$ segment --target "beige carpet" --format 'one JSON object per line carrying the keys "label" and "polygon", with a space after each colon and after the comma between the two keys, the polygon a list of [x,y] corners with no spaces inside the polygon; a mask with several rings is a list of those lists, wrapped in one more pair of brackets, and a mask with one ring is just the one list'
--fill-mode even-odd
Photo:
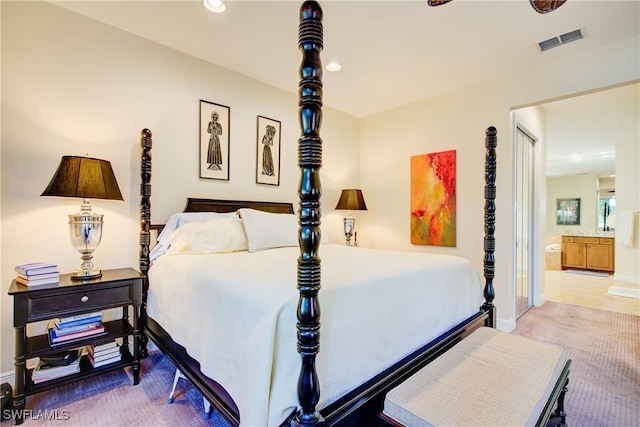
{"label": "beige carpet", "polygon": [[541,307],[533,307],[517,320],[517,327],[514,333],[561,346],[572,360],[569,388],[565,404],[568,416],[567,421],[570,426],[581,427],[636,427],[640,425],[640,316],[631,315],[551,302],[547,302]]}
{"label": "beige carpet", "polygon": [[[142,379],[138,386],[133,386],[129,372],[123,369],[67,385],[28,397],[26,409],[31,411],[23,425],[28,427],[33,426],[83,426],[115,427],[124,426],[158,427],[167,426],[190,426],[229,427],[215,411],[210,419],[205,419],[202,397],[187,381],[181,379],[178,384],[172,405],[167,403],[175,372],[175,368],[168,359],[159,352],[155,352],[142,362]],[[2,421],[2,427],[13,425],[13,421]]]}

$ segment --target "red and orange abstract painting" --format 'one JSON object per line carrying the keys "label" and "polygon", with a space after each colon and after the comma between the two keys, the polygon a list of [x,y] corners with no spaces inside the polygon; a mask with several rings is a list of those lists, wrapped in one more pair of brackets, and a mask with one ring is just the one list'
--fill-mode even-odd
{"label": "red and orange abstract painting", "polygon": [[446,151],[416,156],[412,156],[410,169],[411,179],[411,244],[419,244],[456,247],[456,150]]}

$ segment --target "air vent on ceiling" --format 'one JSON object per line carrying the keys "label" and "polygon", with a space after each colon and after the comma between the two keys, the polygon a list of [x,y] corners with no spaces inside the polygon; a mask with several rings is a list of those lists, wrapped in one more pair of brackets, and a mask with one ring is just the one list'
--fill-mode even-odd
{"label": "air vent on ceiling", "polygon": [[552,48],[568,43],[572,41],[578,40],[583,38],[583,34],[582,29],[577,29],[561,35],[543,41],[538,43],[538,44],[542,52]]}

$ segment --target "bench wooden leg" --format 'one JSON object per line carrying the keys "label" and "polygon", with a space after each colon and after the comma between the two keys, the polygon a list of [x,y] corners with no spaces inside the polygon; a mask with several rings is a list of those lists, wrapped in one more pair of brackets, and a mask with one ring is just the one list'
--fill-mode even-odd
{"label": "bench wooden leg", "polygon": [[549,422],[547,423],[547,427],[567,427],[566,420],[567,414],[564,409],[564,403],[565,395],[568,390],[569,377],[565,382],[562,390],[558,397],[556,409],[554,411],[551,415]]}

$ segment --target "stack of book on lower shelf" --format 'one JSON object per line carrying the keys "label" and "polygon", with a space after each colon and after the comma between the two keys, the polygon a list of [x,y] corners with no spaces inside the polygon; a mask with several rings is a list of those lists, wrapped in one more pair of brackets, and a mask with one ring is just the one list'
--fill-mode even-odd
{"label": "stack of book on lower shelf", "polygon": [[88,357],[93,367],[95,368],[120,361],[122,358],[120,350],[120,347],[116,341],[112,341],[104,343],[88,346]]}
{"label": "stack of book on lower shelf", "polygon": [[105,335],[107,332],[102,322],[102,312],[93,312],[90,313],[62,318],[53,320],[49,325],[48,333],[50,345],[60,345],[77,340],[95,336]]}
{"label": "stack of book on lower shelf", "polygon": [[79,361],[82,353],[82,348],[80,348],[61,352],[49,354],[45,356],[41,356],[32,373],[32,380],[34,383],[38,383],[69,375],[80,371]]}
{"label": "stack of book on lower shelf", "polygon": [[35,263],[22,264],[15,267],[15,270],[17,274],[16,282],[23,285],[28,286],[40,285],[44,284],[57,283],[60,275],[56,264],[44,262],[33,262]]}

